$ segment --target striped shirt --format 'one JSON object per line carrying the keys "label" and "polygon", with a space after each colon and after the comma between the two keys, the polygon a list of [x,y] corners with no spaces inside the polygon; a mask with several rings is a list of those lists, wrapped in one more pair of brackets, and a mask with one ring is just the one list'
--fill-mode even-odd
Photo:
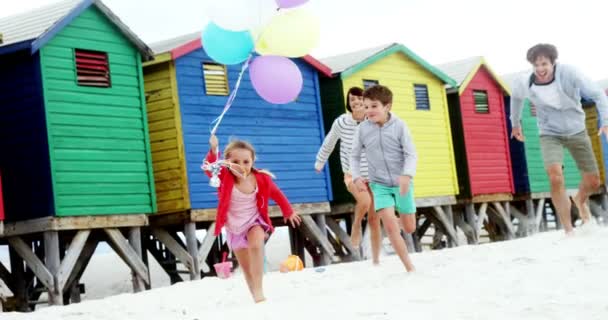
{"label": "striped shirt", "polygon": [[[340,157],[342,169],[344,173],[350,173],[350,161],[352,146],[355,130],[359,123],[353,119],[351,114],[347,113],[337,118],[333,123],[332,127],[325,139],[317,155],[315,166],[316,169],[320,170],[325,164],[333,151],[338,140],[340,140]],[[362,177],[367,178],[368,174],[367,160],[363,150],[361,157],[361,161],[360,168]]]}

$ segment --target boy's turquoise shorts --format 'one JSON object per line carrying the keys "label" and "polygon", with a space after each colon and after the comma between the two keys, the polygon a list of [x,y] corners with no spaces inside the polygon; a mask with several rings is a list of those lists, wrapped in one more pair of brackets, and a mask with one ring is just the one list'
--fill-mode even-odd
{"label": "boy's turquoise shorts", "polygon": [[400,195],[400,190],[399,186],[393,187],[389,187],[374,183],[370,183],[370,187],[373,194],[375,210],[378,211],[385,208],[395,207],[398,213],[403,214],[416,214],[416,207],[414,197],[414,187],[412,182],[407,194],[403,195]]}

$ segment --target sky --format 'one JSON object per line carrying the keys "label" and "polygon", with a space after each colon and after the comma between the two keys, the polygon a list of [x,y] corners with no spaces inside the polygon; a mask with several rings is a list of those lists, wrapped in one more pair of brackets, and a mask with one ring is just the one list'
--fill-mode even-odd
{"label": "sky", "polygon": [[[483,56],[498,75],[531,69],[525,58],[527,49],[537,43],[543,42],[555,44],[559,51],[559,61],[575,65],[591,78],[596,80],[608,78],[608,63],[604,33],[608,27],[606,17],[608,2],[593,0],[564,1],[560,0],[512,0],[508,1],[468,0],[451,1],[443,0],[310,0],[307,5],[319,19],[321,34],[318,46],[311,53],[314,57],[321,58],[393,42],[400,42],[433,65],[475,56]],[[207,2],[216,0],[149,0],[145,1],[125,0],[103,0],[106,5],[146,42],[151,43],[203,29],[210,19],[207,15]],[[10,1],[5,0],[0,7],[0,18],[56,2],[55,0],[32,0]],[[273,4],[273,0],[250,0],[265,8]]]}

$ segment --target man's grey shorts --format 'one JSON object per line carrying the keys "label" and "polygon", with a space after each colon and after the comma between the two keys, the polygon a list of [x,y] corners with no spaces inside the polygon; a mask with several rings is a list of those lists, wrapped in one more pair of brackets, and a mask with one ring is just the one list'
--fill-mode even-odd
{"label": "man's grey shorts", "polygon": [[547,168],[553,164],[558,164],[563,165],[564,152],[563,148],[567,148],[575,161],[579,170],[583,173],[599,173],[598,167],[592,147],[591,141],[586,130],[570,136],[562,136],[540,135],[540,144],[545,166]]}

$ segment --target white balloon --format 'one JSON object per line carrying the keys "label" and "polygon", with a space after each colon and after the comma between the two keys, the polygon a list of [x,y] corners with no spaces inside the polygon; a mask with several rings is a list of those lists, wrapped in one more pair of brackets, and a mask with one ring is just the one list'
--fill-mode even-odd
{"label": "white balloon", "polygon": [[275,0],[206,0],[207,15],[212,21],[222,28],[234,31],[242,31],[256,29],[265,24],[273,17],[276,12],[277,6]]}

